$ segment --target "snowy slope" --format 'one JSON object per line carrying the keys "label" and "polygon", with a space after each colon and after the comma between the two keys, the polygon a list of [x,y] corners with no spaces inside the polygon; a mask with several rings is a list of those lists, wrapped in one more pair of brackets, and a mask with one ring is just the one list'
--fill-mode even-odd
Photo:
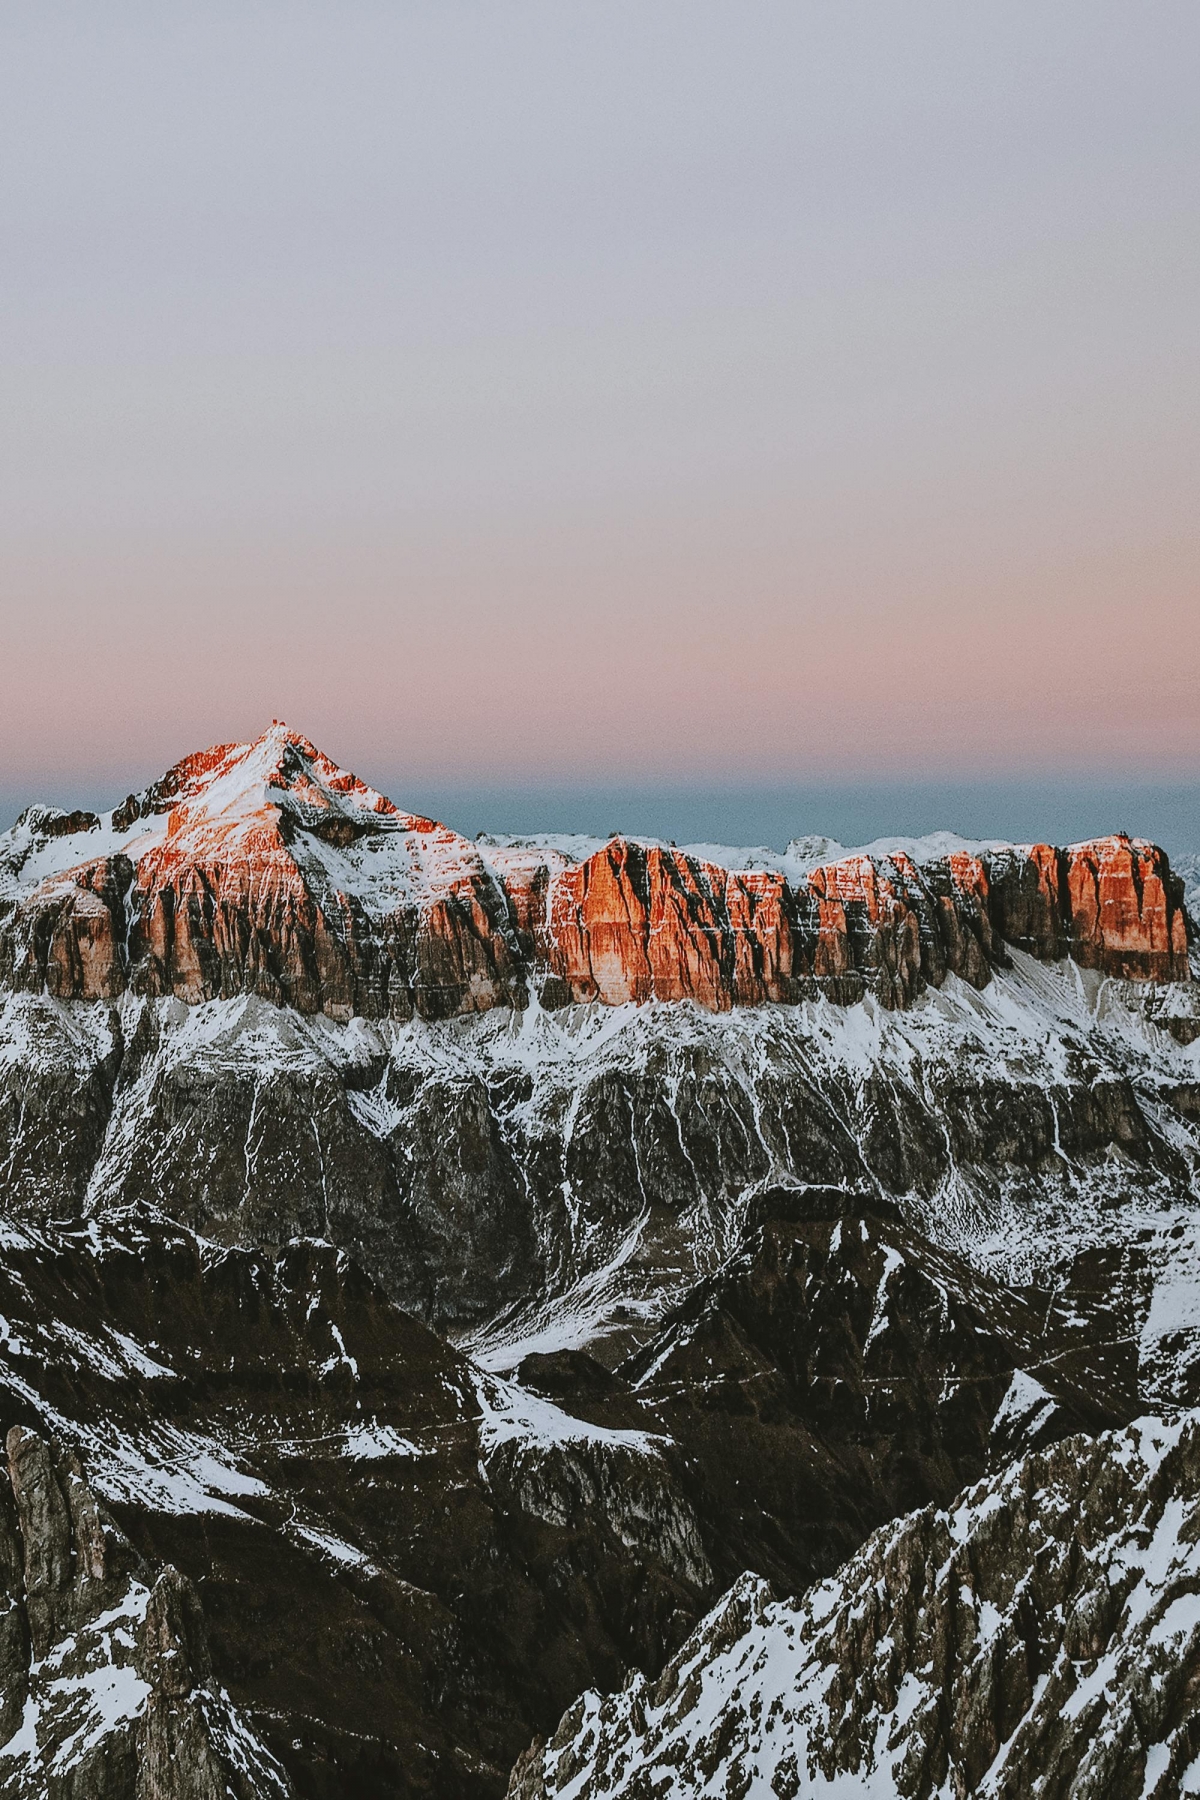
{"label": "snowy slope", "polygon": [[838,1183],[896,1199],[919,1228],[1001,1278],[1069,1287],[1079,1258],[1105,1256],[1142,1340],[1148,1390],[1187,1396],[1185,1347],[1200,1333],[1200,1040],[1185,1045],[1155,1021],[1168,991],[1112,981],[1068,963],[1049,967],[1020,954],[981,991],[951,977],[907,1011],[816,1002],[712,1015],[692,1005],[501,1009],[463,1021],[330,1021],[248,997],[188,1006],[176,1000],[97,1006],[16,993],[0,998],[0,1105],[8,1210],[68,1219],[144,1202],[234,1242],[325,1236],[362,1259],[401,1303],[469,1333],[475,1352],[493,1367],[512,1368],[528,1350],[581,1345],[651,1327],[665,1305],[737,1244],[753,1194],[772,1184]]}
{"label": "snowy slope", "polygon": [[1093,1800],[1128,1794],[1163,1800],[1200,1792],[1199,1698],[1193,1677],[1200,1653],[1200,1421],[1192,1415],[1173,1423],[1148,1418],[1124,1433],[1067,1441],[966,1492],[953,1508],[911,1515],[881,1529],[837,1575],[794,1601],[775,1601],[766,1585],[748,1574],[706,1619],[657,1681],[634,1675],[616,1695],[587,1694],[566,1714],[548,1747],[537,1747],[514,1771],[509,1800],[666,1800],[800,1800],[929,1800],[957,1793],[993,1798],[1052,1792]]}

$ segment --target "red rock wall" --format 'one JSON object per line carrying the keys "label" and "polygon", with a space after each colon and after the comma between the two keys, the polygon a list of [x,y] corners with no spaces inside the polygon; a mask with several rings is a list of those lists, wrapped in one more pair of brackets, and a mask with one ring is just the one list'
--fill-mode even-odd
{"label": "red rock wall", "polygon": [[870,992],[886,1007],[903,1007],[952,972],[981,988],[1012,945],[1047,961],[1068,954],[1084,967],[1134,981],[1188,980],[1187,934],[1180,889],[1161,850],[1116,837],[1062,851],[1047,846],[949,857],[919,868],[907,857],[851,857],[815,869],[797,890],[771,871],[728,871],[673,849],[615,840],[577,866],[527,857],[504,888],[476,858],[440,889],[381,918],[337,890],[317,891],[275,824],[197,845],[175,828],[134,867],[123,855],[94,861],[36,888],[0,922],[0,983],[71,997],[109,1000],[125,990],[197,1001],[252,992],[311,1014],[442,1017],[523,1002],[533,982],[549,1004],[588,1000],[610,1005],[690,999],[713,1011],[824,995],[848,1003]]}
{"label": "red rock wall", "polygon": [[1069,954],[1082,966],[1138,981],[1174,981],[1188,978],[1187,923],[1165,855],[1155,847],[1116,836],[1075,848],[1066,855],[1066,888],[1069,905]]}
{"label": "red rock wall", "polygon": [[49,993],[59,998],[114,999],[126,990],[125,895],[133,877],[132,867],[122,857],[100,861],[47,884],[0,924],[0,981],[4,986]]}
{"label": "red rock wall", "polygon": [[674,851],[613,840],[604,850],[558,875],[551,888],[549,920],[543,939],[552,971],[566,984],[572,999],[610,1004],[691,998],[716,1011],[734,1004],[732,933],[723,894],[715,888],[709,868]]}
{"label": "red rock wall", "polygon": [[539,941],[550,967],[574,1000],[598,999],[608,1004],[689,998],[713,1009],[794,1000],[818,990],[848,1000],[869,989],[887,1006],[908,1006],[926,984],[938,985],[952,972],[982,988],[1010,943],[1048,961],[1069,953],[1084,966],[1132,980],[1188,980],[1186,927],[1179,888],[1161,850],[1108,838],[1066,852],[1043,846],[978,856],[957,852],[921,869],[903,853],[879,862],[860,855],[814,869],[798,894],[778,874],[728,872],[671,850],[643,849],[620,840],[551,880],[547,919]]}

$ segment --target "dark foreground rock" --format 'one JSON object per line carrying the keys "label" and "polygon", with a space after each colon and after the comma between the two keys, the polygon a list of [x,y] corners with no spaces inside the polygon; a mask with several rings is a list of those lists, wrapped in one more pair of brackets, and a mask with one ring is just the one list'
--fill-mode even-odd
{"label": "dark foreground rock", "polygon": [[[176,1226],[132,1220],[84,1232],[10,1234],[0,1257],[0,1380],[12,1417],[82,1444],[92,1486],[146,1565],[172,1564],[202,1596],[214,1674],[301,1794],[319,1800],[493,1800],[516,1753],[585,1687],[617,1685],[631,1666],[657,1672],[725,1582],[747,1562],[792,1592],[833,1571],[883,1518],[950,1494],[1016,1448],[1108,1422],[1129,1408],[1132,1363],[1104,1313],[1070,1316],[989,1283],[899,1223],[864,1211],[861,1194],[760,1194],[764,1219],[721,1275],[702,1282],[643,1349],[615,1372],[578,1350],[528,1356],[518,1383],[491,1376],[390,1302],[370,1279],[328,1244],[298,1242],[276,1256],[217,1247]],[[80,1636],[78,1612],[57,1612],[72,1564],[58,1478],[28,1482],[45,1568],[22,1605],[39,1657],[55,1631]]]}
{"label": "dark foreground rock", "polygon": [[203,1614],[194,1586],[170,1564],[157,1570],[139,1555],[90,1488],[77,1452],[16,1425],[7,1434],[7,1471],[0,1474],[0,1569],[7,1603],[0,1619],[0,1789],[13,1800],[291,1800],[293,1788],[280,1765],[213,1675]]}
{"label": "dark foreground rock", "polygon": [[970,1489],[948,1510],[925,1509],[882,1528],[838,1574],[795,1601],[778,1601],[756,1576],[741,1579],[657,1679],[632,1678],[618,1694],[587,1693],[568,1711],[548,1745],[534,1745],[513,1770],[509,1800],[681,1800],[758,1795],[798,1800],[861,1794],[884,1800],[930,1800],[945,1794],[1024,1800],[1034,1794],[1084,1800],[1176,1800],[1200,1784],[1200,1421],[1193,1415],[1173,1424],[1146,1419],[1123,1433],[1067,1440]]}
{"label": "dark foreground rock", "polygon": [[[18,1481],[27,1551],[5,1551],[19,1604],[4,1616],[1,1743],[25,1744],[20,1683],[31,1659],[53,1685],[56,1657],[92,1656],[89,1621],[112,1611],[127,1579],[138,1581],[138,1616],[100,1660],[133,1670],[144,1617],[164,1619],[149,1685],[165,1693],[192,1615],[185,1584],[146,1614],[155,1578],[135,1571],[171,1564],[202,1598],[212,1670],[302,1796],[326,1800],[491,1800],[519,1748],[591,1681],[619,1681],[629,1664],[658,1666],[682,1640],[715,1591],[698,1526],[675,1469],[673,1447],[651,1429],[601,1429],[478,1369],[421,1323],[402,1314],[363,1273],[327,1245],[298,1243],[277,1257],[221,1249],[173,1226],[129,1222],[104,1233],[10,1235],[0,1252],[0,1396],[16,1431]],[[139,1686],[165,1758],[196,1734],[171,1706],[154,1709]],[[79,1467],[45,1448],[49,1434],[77,1443],[105,1524],[75,1478]]]}

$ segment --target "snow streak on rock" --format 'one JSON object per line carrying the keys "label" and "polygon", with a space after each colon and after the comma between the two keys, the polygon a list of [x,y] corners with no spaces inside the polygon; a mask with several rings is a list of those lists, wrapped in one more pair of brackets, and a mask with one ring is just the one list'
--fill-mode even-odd
{"label": "snow streak on rock", "polygon": [[92,1004],[16,992],[0,999],[0,1185],[8,1216],[76,1220],[139,1204],[177,1216],[212,1237],[251,1245],[321,1237],[353,1253],[406,1308],[470,1338],[476,1354],[495,1370],[512,1369],[528,1351],[637,1340],[696,1277],[720,1265],[740,1240],[755,1193],[773,1185],[840,1185],[900,1202],[910,1223],[995,1275],[1065,1292],[1108,1285],[1124,1301],[1148,1379],[1173,1400],[1200,1399],[1193,1350],[1200,1327],[1200,1039],[1184,1045],[1160,1018],[1170,999],[1199,990],[1130,984],[1018,953],[982,992],[952,976],[905,1011],[818,1001],[713,1014],[690,1004],[492,1011],[474,1019],[334,1022],[247,996],[189,1006],[175,999]]}
{"label": "snow streak on rock", "polygon": [[514,1771],[509,1800],[654,1800],[928,1800],[957,1794],[1008,1800],[1039,1793],[1070,1794],[1077,1800],[1173,1800],[1200,1787],[1200,1418],[1143,1420],[1126,1432],[1066,1441],[971,1489],[952,1508],[920,1512],[880,1529],[838,1574],[795,1601],[776,1601],[765,1583],[750,1575],[740,1580],[655,1681],[634,1675],[619,1694],[588,1693],[567,1713],[547,1747],[536,1746]]}
{"label": "snow streak on rock", "polygon": [[0,1490],[0,1573],[8,1590],[0,1624],[0,1785],[11,1800],[41,1800],[48,1795],[77,1795],[90,1800],[288,1800],[293,1790],[282,1768],[213,1676],[203,1615],[193,1585],[173,1567],[149,1569],[92,1492],[77,1454],[19,1426],[7,1433],[8,1464]]}

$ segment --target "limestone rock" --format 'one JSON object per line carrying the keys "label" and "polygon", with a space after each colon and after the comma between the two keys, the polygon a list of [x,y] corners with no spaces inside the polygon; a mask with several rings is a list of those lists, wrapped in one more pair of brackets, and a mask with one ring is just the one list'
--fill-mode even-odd
{"label": "limestone rock", "polygon": [[1063,1442],[970,1489],[946,1510],[925,1509],[882,1527],[837,1574],[796,1600],[778,1601],[762,1579],[744,1575],[656,1680],[634,1677],[619,1694],[584,1694],[549,1741],[526,1752],[511,1776],[508,1800],[638,1800],[763,1793],[789,1800],[829,1792],[868,1792],[885,1800],[931,1800],[946,1793],[1014,1800],[1042,1791],[1093,1800],[1172,1800],[1200,1779],[1200,1423],[1194,1415],[1178,1422],[1143,1420],[1125,1432]]}
{"label": "limestone rock", "polygon": [[20,1425],[7,1435],[8,1468],[2,1484],[16,1499],[12,1512],[0,1499],[0,1549],[9,1605],[0,1619],[0,1786],[15,1800],[266,1800],[287,1800],[293,1791],[284,1771],[213,1679],[200,1607],[190,1583],[168,1566],[155,1578],[88,1485],[77,1453]]}

